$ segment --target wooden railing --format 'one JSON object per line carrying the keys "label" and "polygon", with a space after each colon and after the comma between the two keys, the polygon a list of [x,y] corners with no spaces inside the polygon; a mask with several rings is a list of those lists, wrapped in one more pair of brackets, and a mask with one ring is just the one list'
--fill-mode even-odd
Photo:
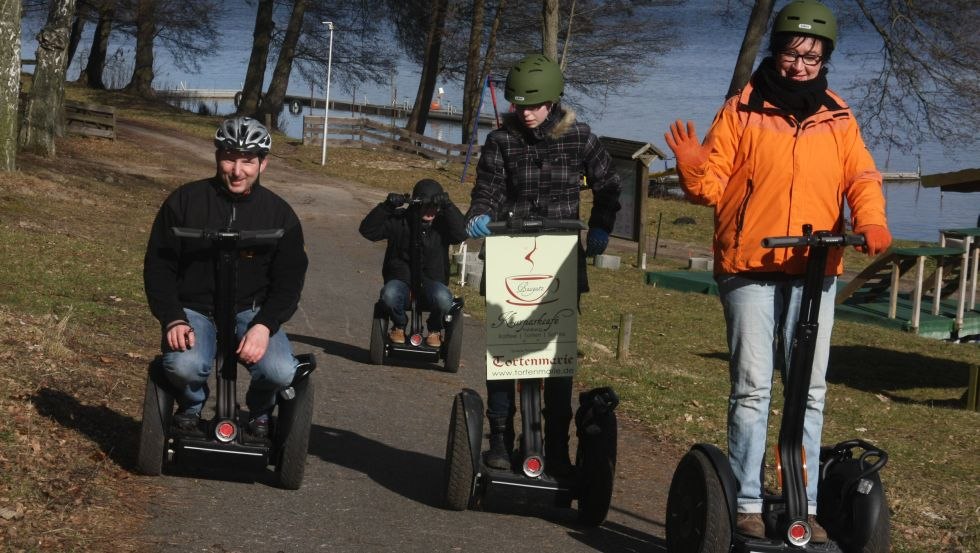
{"label": "wooden railing", "polygon": [[[462,161],[467,151],[467,145],[450,143],[424,136],[402,128],[389,126],[367,118],[352,118],[330,117],[328,121],[328,133],[327,142],[328,146],[336,146],[370,148],[382,147],[397,151],[410,153],[431,159],[443,161]],[[323,133],[323,117],[305,116],[303,120],[303,144],[321,145]],[[470,153],[474,160],[479,156],[479,147],[475,146]]]}
{"label": "wooden railing", "polygon": [[116,116],[115,107],[66,101],[64,105],[65,129],[66,133],[115,139]]}

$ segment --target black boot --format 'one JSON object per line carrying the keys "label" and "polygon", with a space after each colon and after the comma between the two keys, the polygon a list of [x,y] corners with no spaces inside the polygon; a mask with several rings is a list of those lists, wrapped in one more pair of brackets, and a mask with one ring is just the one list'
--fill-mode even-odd
{"label": "black boot", "polygon": [[513,440],[513,433],[512,426],[508,430],[508,419],[504,417],[495,417],[489,418],[490,426],[490,448],[486,455],[485,461],[488,466],[496,469],[507,470],[511,468],[511,451]]}

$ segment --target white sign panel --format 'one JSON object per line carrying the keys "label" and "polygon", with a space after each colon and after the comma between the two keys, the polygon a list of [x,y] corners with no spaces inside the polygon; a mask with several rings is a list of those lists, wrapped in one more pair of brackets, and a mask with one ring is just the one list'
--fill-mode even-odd
{"label": "white sign panel", "polygon": [[578,232],[558,234],[518,235],[492,235],[486,239],[486,290],[487,380],[573,376],[576,368],[577,344],[577,264]]}

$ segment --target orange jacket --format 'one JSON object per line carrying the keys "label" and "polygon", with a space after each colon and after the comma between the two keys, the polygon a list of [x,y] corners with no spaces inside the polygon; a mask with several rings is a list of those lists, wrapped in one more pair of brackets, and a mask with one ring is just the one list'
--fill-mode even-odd
{"label": "orange jacket", "polygon": [[[708,159],[701,167],[677,165],[681,183],[689,200],[715,207],[714,274],[747,272],[779,272],[796,275],[805,273],[805,252],[800,248],[765,249],[760,241],[767,236],[800,235],[803,224],[811,224],[814,230],[843,231],[844,200],[850,208],[852,226],[871,224],[886,226],[885,202],[882,192],[882,178],[862,139],[855,117],[842,99],[828,89],[827,94],[838,105],[825,106],[799,124],[787,113],[762,100],[749,83],[740,94],[729,99],[719,111],[706,138],[714,143]],[[830,251],[826,275],[837,275],[843,271],[842,250]]]}

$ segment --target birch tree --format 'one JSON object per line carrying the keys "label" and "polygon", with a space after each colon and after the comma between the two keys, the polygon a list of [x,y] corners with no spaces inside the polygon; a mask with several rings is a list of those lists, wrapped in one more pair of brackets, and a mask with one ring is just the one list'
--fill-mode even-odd
{"label": "birch tree", "polygon": [[21,40],[20,34],[21,12],[21,0],[0,0],[0,72],[3,76],[0,82],[0,171],[7,172],[16,170],[17,137],[18,129],[18,100],[20,85]]}
{"label": "birch tree", "polygon": [[65,66],[67,61],[69,35],[75,8],[75,0],[51,0],[47,21],[37,37],[36,67],[32,86],[24,107],[24,114],[19,131],[18,141],[21,148],[47,157],[53,157],[56,152],[54,137],[63,135],[62,122]]}

